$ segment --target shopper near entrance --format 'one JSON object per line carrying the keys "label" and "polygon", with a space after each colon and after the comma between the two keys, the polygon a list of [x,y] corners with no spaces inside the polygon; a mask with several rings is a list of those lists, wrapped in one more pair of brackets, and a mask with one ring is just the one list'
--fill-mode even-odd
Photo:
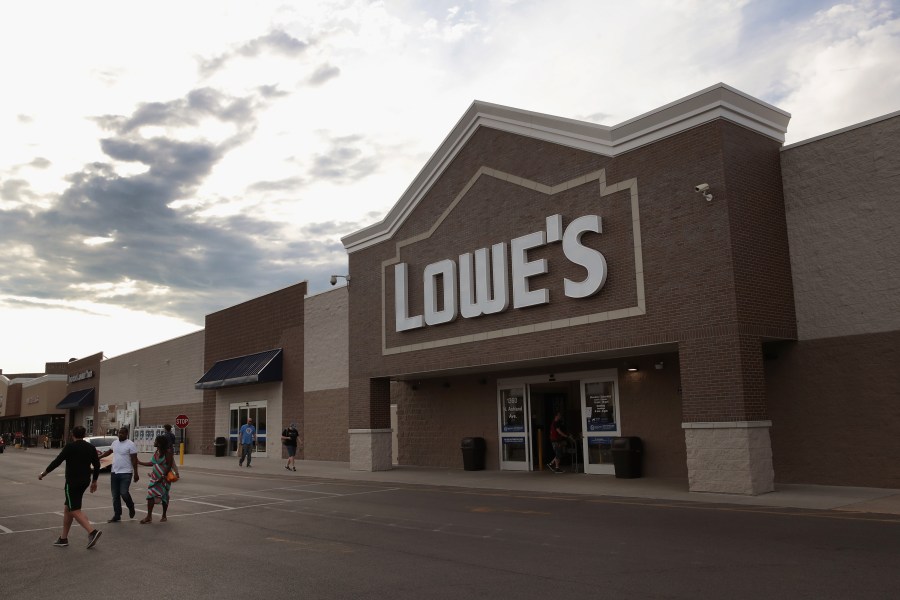
{"label": "shopper near entrance", "polygon": [[550,436],[551,444],[555,454],[554,459],[547,464],[548,468],[555,473],[562,473],[561,465],[561,461],[567,446],[567,442],[573,438],[567,433],[562,412],[558,411],[555,416],[550,429]]}
{"label": "shopper near entrance", "polygon": [[251,465],[251,455],[253,447],[257,441],[256,429],[253,423],[253,419],[249,417],[247,419],[247,423],[242,426],[239,433],[239,438],[241,446],[241,453],[239,461],[239,466],[243,466],[244,459],[246,458],[248,469]]}
{"label": "shopper near entrance", "polygon": [[162,514],[159,522],[167,522],[167,511],[169,503],[170,485],[168,478],[170,471],[180,477],[178,470],[174,463],[174,458],[170,448],[168,438],[163,434],[156,437],[154,443],[155,451],[149,462],[138,461],[139,465],[153,467],[149,475],[149,480],[147,498],[147,516],[139,522],[143,524],[152,523],[152,514],[155,504],[162,504]]}
{"label": "shopper near entrance", "polygon": [[110,449],[101,454],[99,458],[103,458],[112,454],[113,458],[111,467],[110,482],[114,512],[113,517],[108,520],[109,523],[121,522],[123,499],[128,509],[129,518],[134,518],[136,512],[134,502],[130,493],[130,485],[133,477],[134,483],[139,481],[137,454],[138,450],[133,441],[129,439],[129,429],[122,426],[118,431],[118,439],[111,444]]}
{"label": "shopper near entrance", "polygon": [[63,462],[66,462],[65,503],[62,534],[53,545],[67,548],[69,531],[74,520],[88,533],[87,549],[93,548],[102,532],[93,527],[87,517],[82,511],[82,496],[89,487],[91,494],[96,491],[100,468],[100,460],[95,447],[85,440],[86,431],[83,426],[75,426],[72,432],[74,441],[66,445],[59,454],[37,478],[41,480]]}
{"label": "shopper near entrance", "polygon": [[290,426],[282,431],[282,440],[286,448],[288,457],[285,469],[296,471],[295,462],[295,456],[297,451],[298,445],[299,432],[296,427],[296,423],[290,423]]}

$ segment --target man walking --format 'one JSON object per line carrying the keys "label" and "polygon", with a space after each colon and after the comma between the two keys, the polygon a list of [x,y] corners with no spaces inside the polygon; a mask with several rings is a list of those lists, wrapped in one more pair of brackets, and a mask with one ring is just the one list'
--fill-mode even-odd
{"label": "man walking", "polygon": [[287,462],[284,469],[296,471],[295,462],[295,458],[298,446],[299,431],[297,429],[295,423],[290,423],[290,426],[282,431],[282,439],[287,451]]}
{"label": "man walking", "polygon": [[242,426],[239,433],[239,441],[241,445],[241,455],[239,461],[239,466],[243,466],[243,462],[246,457],[247,468],[251,467],[251,455],[253,447],[256,442],[256,429],[253,424],[253,419],[249,417],[247,419],[247,423]]}
{"label": "man walking", "polygon": [[130,485],[132,478],[135,482],[139,481],[137,458],[137,448],[133,441],[128,439],[129,431],[127,427],[121,427],[118,431],[118,439],[112,443],[110,449],[101,454],[100,459],[113,454],[110,479],[114,515],[107,522],[111,523],[120,522],[122,514],[122,500],[124,500],[129,512],[129,518],[135,518],[135,505],[130,493]]}
{"label": "man walking", "polygon": [[84,440],[86,429],[82,426],[75,426],[72,432],[74,441],[66,445],[60,453],[39,476],[40,481],[64,461],[66,462],[65,504],[62,534],[53,545],[60,547],[68,547],[68,533],[74,520],[88,532],[88,550],[94,546],[102,533],[93,527],[85,514],[81,510],[83,493],[89,488],[92,494],[96,491],[100,468],[100,463],[97,451],[92,445]]}
{"label": "man walking", "polygon": [[557,411],[550,429],[550,438],[552,447],[554,451],[554,457],[551,461],[547,463],[547,467],[554,473],[562,473],[561,464],[562,459],[566,450],[566,441],[572,439],[568,433],[563,418],[562,411]]}
{"label": "man walking", "polygon": [[163,435],[165,435],[169,441],[169,447],[173,453],[173,455],[179,455],[179,445],[176,438],[175,434],[172,432],[172,428],[171,424],[165,424],[164,429],[165,431]]}

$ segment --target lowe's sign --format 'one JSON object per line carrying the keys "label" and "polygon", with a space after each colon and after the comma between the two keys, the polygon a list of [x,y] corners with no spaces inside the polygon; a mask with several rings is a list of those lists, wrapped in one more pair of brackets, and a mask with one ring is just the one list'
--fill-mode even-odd
{"label": "lowe's sign", "polygon": [[[583,267],[587,273],[581,282],[564,278],[564,294],[571,298],[585,298],[596,294],[605,284],[608,270],[605,257],[598,251],[583,244],[582,237],[587,232],[602,233],[601,216],[587,215],[574,219],[563,231],[561,214],[546,217],[546,228],[535,232],[468,253],[459,255],[458,260],[446,259],[426,265],[422,276],[424,304],[422,314],[410,315],[408,287],[409,275],[407,262],[396,264],[394,268],[396,331],[400,332],[452,322],[460,315],[466,319],[507,311],[511,301],[514,309],[550,303],[549,289],[529,289],[529,278],[548,273],[547,259],[528,260],[528,252],[551,243],[562,242],[563,253],[568,260]],[[511,295],[508,283],[511,279],[512,285]]]}

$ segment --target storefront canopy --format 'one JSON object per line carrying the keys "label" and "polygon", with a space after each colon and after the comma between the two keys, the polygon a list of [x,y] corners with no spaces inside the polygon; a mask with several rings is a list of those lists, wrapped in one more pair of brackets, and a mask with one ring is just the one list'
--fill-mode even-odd
{"label": "storefront canopy", "polygon": [[203,389],[218,388],[265,382],[281,381],[283,373],[282,362],[282,349],[276,349],[249,355],[231,358],[216,362],[195,385],[195,389]]}
{"label": "storefront canopy", "polygon": [[72,409],[93,406],[94,402],[94,388],[87,388],[89,389],[80,390],[69,393],[65,398],[56,405],[56,409]]}

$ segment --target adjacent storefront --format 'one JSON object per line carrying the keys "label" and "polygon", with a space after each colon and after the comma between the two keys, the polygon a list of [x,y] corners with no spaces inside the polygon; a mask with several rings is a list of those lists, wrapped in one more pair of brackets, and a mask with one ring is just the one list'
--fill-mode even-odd
{"label": "adjacent storefront", "polygon": [[67,384],[67,376],[49,374],[28,381],[22,384],[22,406],[20,414],[25,423],[24,432],[28,446],[55,447],[61,447],[65,439],[65,410],[55,408],[66,394]]}

